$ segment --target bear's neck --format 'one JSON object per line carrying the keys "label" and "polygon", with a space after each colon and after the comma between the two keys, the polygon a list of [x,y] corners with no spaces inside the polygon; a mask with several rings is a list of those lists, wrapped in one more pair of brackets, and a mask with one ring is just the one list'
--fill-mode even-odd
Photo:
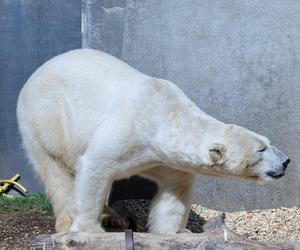
{"label": "bear's neck", "polygon": [[177,110],[173,112],[168,112],[160,129],[156,140],[160,155],[165,163],[170,166],[179,168],[179,169],[188,167],[193,173],[193,170],[199,173],[200,168],[207,165],[207,157],[210,144],[212,139],[225,129],[225,124],[208,115],[199,109],[196,105],[191,105],[190,103],[183,108],[181,107]]}

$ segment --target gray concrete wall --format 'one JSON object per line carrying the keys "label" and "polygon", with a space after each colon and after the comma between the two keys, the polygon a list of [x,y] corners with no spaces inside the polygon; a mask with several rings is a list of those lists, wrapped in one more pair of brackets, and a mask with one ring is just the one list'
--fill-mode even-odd
{"label": "gray concrete wall", "polygon": [[22,178],[20,182],[26,186],[31,191],[41,191],[42,188],[31,169],[20,146],[20,137],[18,133],[15,111],[18,93],[28,77],[32,74],[34,70],[47,60],[56,55],[68,50],[81,47],[81,0],[66,1],[62,0],[28,0],[24,1],[20,0],[2,0],[0,3],[0,179],[12,177],[17,172],[21,174]]}
{"label": "gray concrete wall", "polygon": [[[267,136],[292,159],[287,176],[272,185],[265,186],[233,180],[222,180],[202,177],[197,179],[194,201],[213,208],[231,210],[300,205],[299,161],[300,127],[300,15],[300,1],[293,1],[269,0],[238,1],[196,0],[176,1],[168,0],[83,0],[82,32],[83,46],[101,49],[118,57],[145,73],[174,81],[180,88],[206,112],[225,122],[234,122]],[[81,1],[45,0],[2,0],[0,4],[0,170],[0,178],[7,178],[19,171],[23,178],[21,182],[32,191],[42,190],[34,176],[21,149],[15,114],[17,96],[21,87],[32,72],[46,60],[62,52],[81,46]],[[121,182],[114,187],[113,195],[118,198],[153,196],[156,187],[146,186],[135,179],[128,183]]]}
{"label": "gray concrete wall", "polygon": [[[212,208],[234,210],[286,206],[299,206],[300,182],[299,184],[300,139],[300,2],[296,0],[254,0],[250,1],[212,0],[189,0],[183,1],[163,0],[117,0],[113,1],[97,0],[84,0],[83,11],[83,46],[101,49],[119,57],[144,73],[174,81],[196,104],[209,114],[225,122],[233,122],[265,135],[276,145],[293,159],[286,176],[272,185],[261,185],[233,180],[224,180],[202,177],[197,179],[194,201]],[[127,188],[117,186],[116,192],[122,197],[122,193]]]}

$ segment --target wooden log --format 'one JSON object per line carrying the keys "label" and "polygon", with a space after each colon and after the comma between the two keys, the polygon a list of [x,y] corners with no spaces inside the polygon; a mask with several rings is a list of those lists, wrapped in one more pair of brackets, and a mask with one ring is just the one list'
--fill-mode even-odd
{"label": "wooden log", "polygon": [[[206,249],[225,249],[229,250],[238,249],[296,249],[300,249],[300,242],[288,243],[256,242],[234,233],[227,228],[224,223],[224,214],[207,222],[204,228],[204,232],[199,234],[188,233],[168,234],[134,233],[134,250],[140,250],[144,249],[151,250],[168,250],[172,249],[177,250]],[[30,245],[30,249],[35,250],[40,250],[79,249],[112,250],[126,249],[125,246],[125,233],[79,233],[73,232],[71,233],[59,233],[51,235],[42,235],[32,238]]]}

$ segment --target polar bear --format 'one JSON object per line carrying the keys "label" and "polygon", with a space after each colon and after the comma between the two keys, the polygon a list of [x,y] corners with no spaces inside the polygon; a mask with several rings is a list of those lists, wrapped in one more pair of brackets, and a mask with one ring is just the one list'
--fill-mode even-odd
{"label": "polar bear", "polygon": [[269,140],[265,137],[233,124],[226,124],[213,118],[202,111],[172,82],[147,76],[114,57],[103,52],[90,49],[78,49],[60,55],[48,61],[33,73],[20,92],[17,105],[17,118],[24,146],[29,158],[44,184],[54,209],[57,231],[73,231],[104,232],[97,219],[101,213],[113,181],[135,175],[140,175],[157,182],[159,191],[154,199],[149,216],[150,231],[154,233],[175,233],[185,228],[192,201],[192,194],[195,175],[207,175],[225,178],[229,177],[265,181],[271,181],[284,175],[289,161],[288,157],[271,145]]}

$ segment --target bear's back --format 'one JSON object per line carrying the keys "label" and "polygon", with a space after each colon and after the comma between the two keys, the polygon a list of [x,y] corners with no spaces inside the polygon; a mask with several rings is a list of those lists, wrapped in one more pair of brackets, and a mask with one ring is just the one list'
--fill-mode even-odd
{"label": "bear's back", "polygon": [[42,147],[54,153],[59,153],[61,147],[68,147],[65,145],[58,145],[62,142],[70,147],[70,145],[76,145],[78,151],[84,150],[89,139],[97,127],[103,120],[107,114],[111,114],[116,110],[126,109],[126,104],[132,105],[132,101],[126,101],[126,99],[136,99],[144,85],[140,83],[147,81],[149,77],[139,72],[120,60],[103,52],[90,49],[78,49],[62,54],[51,59],[34,72],[25,84],[19,95],[17,110],[18,121],[21,133],[31,133],[31,137],[39,138],[39,143],[43,144]]}

